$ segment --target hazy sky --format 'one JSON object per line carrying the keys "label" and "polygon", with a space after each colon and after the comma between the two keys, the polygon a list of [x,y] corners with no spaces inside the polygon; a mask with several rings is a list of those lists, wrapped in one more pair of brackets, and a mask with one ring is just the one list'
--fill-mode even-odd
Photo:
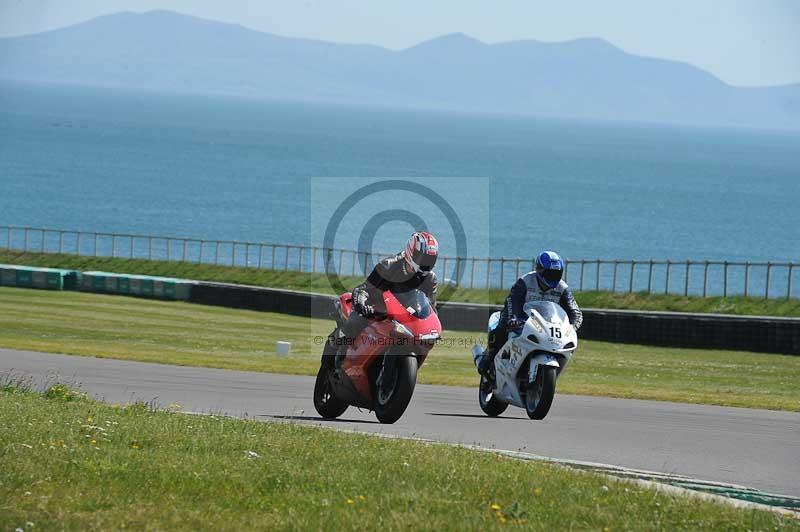
{"label": "hazy sky", "polygon": [[558,41],[590,36],[603,38],[631,53],[685,61],[708,70],[726,82],[736,85],[768,85],[800,82],[800,0],[664,0],[660,2],[625,0],[590,1],[512,0],[225,0],[0,0],[0,37],[33,33],[76,23],[100,15],[126,10],[168,9],[206,18],[241,24],[254,29],[289,36],[305,37],[338,42],[372,43],[395,49],[405,48],[426,39],[446,33],[464,32],[488,43],[529,38],[545,41]]}

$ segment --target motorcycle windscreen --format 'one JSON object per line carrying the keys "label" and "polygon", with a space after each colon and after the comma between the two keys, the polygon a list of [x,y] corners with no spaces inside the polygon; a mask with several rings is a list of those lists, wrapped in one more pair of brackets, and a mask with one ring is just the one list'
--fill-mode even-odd
{"label": "motorcycle windscreen", "polygon": [[392,293],[397,300],[410,314],[419,319],[424,319],[431,315],[433,311],[432,307],[426,295],[422,291],[415,289],[405,291],[392,291]]}
{"label": "motorcycle windscreen", "polygon": [[542,317],[545,320],[552,323],[557,322],[562,322],[568,318],[564,310],[558,304],[548,301],[534,301],[525,304],[525,311],[529,314],[531,314],[531,310],[536,310]]}

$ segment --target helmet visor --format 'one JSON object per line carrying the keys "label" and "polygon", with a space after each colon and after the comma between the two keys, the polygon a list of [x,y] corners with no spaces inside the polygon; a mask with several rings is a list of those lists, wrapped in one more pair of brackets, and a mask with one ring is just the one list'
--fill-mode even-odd
{"label": "helmet visor", "polygon": [[563,271],[559,269],[546,269],[541,275],[550,286],[555,286],[562,279]]}
{"label": "helmet visor", "polygon": [[423,253],[416,257],[416,261],[418,266],[421,271],[431,271],[436,263],[437,255]]}

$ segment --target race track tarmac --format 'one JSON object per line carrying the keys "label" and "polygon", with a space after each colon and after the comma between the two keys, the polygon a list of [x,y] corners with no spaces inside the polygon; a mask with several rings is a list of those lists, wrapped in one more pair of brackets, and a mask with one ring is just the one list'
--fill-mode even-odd
{"label": "race track tarmac", "polygon": [[418,385],[412,402],[403,418],[394,425],[378,425],[373,414],[350,408],[338,422],[320,421],[312,404],[313,377],[305,377],[152,364],[106,359],[15,351],[0,349],[0,379],[9,374],[32,377],[39,385],[51,380],[77,385],[96,398],[112,402],[151,401],[163,406],[178,402],[185,410],[254,417],[265,420],[288,419],[353,430],[385,433],[524,452],[556,458],[587,461],[689,476],[706,480],[738,484],[778,494],[800,496],[800,413],[565,395],[557,395],[546,421],[530,421],[522,410],[510,406],[502,418],[488,419],[479,409],[476,389],[440,386]]}

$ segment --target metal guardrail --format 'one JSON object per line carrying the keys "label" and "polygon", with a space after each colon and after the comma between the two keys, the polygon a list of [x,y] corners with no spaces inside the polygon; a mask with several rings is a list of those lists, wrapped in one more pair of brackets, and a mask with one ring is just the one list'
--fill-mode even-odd
{"label": "metal guardrail", "polygon": [[[225,240],[209,240],[183,237],[7,226],[0,226],[0,249],[44,253],[60,253],[87,256],[176,261],[275,270],[325,273],[334,272],[342,276],[364,276],[380,258],[393,254],[313,246]],[[709,260],[596,259],[565,260],[565,279],[576,291],[597,290],[624,293],[638,292],[703,296],[742,296],[789,299],[800,297],[800,284],[793,280],[800,262],[774,261],[749,262]],[[516,278],[533,268],[534,259],[515,257],[463,257],[441,256],[437,270],[442,278],[459,279],[462,287],[507,289]]]}

